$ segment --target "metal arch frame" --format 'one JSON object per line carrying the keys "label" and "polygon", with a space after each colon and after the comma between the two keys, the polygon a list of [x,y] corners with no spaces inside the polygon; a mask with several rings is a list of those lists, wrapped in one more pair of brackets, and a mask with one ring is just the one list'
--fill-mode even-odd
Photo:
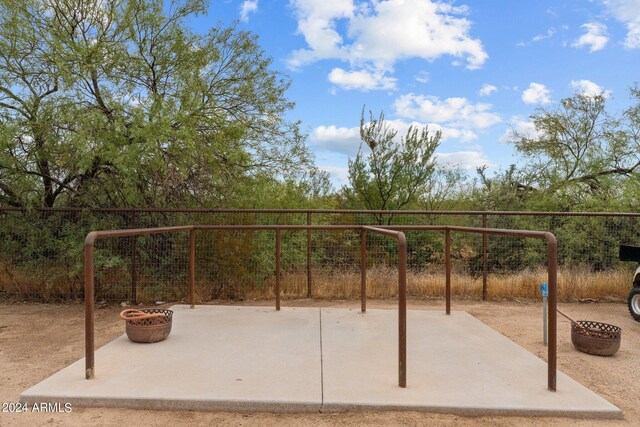
{"label": "metal arch frame", "polygon": [[557,244],[555,236],[551,232],[450,226],[386,226],[382,228],[366,226],[330,225],[212,225],[194,226],[184,226],[120,230],[92,231],[86,236],[84,249],[85,261],[85,376],[87,380],[95,377],[95,304],[94,265],[95,242],[100,239],[137,236],[189,231],[190,237],[189,274],[189,301],[192,309],[195,305],[195,232],[199,230],[274,230],[276,239],[276,284],[275,288],[276,302],[276,310],[280,310],[280,264],[281,230],[346,230],[361,231],[361,299],[362,313],[366,312],[366,232],[381,234],[398,240],[398,301],[399,317],[398,324],[399,336],[398,353],[399,387],[406,388],[406,305],[407,281],[406,277],[407,247],[406,237],[401,230],[445,231],[445,263],[446,279],[445,284],[446,314],[450,314],[451,284],[450,239],[452,231],[475,233],[501,235],[529,238],[546,239],[548,248],[549,317],[548,328],[549,341],[548,350],[548,373],[547,386],[550,391],[556,391],[557,343],[557,317],[556,313],[557,299]]}

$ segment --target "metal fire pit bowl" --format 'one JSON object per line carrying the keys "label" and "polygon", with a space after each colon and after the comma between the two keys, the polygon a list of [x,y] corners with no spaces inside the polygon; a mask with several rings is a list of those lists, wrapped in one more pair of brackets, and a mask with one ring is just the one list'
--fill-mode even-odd
{"label": "metal fire pit bowl", "polygon": [[573,345],[580,351],[590,354],[602,356],[610,356],[614,354],[619,350],[621,341],[621,328],[616,326],[600,322],[586,321],[581,320],[571,324],[571,337]]}
{"label": "metal fire pit bowl", "polygon": [[165,309],[155,309],[142,309],[138,311],[150,314],[160,313],[164,315],[161,316],[143,319],[136,319],[133,315],[129,316],[125,315],[124,317],[132,317],[126,320],[126,334],[131,341],[138,343],[152,343],[161,341],[167,338],[170,333],[172,325],[172,319],[173,311]]}

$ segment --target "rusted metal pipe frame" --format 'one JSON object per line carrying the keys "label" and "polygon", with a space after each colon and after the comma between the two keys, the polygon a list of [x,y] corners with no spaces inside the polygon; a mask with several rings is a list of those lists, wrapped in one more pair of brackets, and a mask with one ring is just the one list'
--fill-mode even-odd
{"label": "rusted metal pipe frame", "polygon": [[[189,265],[190,273],[189,277],[190,301],[193,307],[194,300],[195,252],[195,230],[222,230],[226,229],[255,230],[274,229],[276,234],[276,310],[280,310],[280,278],[281,230],[319,229],[324,230],[354,230],[369,231],[398,239],[399,263],[399,272],[398,276],[399,294],[399,387],[406,387],[406,275],[407,247],[405,235],[401,232],[372,227],[358,226],[307,226],[285,225],[271,226],[249,225],[216,225],[212,226],[188,226],[122,230],[95,231],[88,234],[85,240],[85,339],[86,379],[94,378],[95,367],[94,358],[94,270],[93,266],[94,244],[96,240],[101,238],[126,237],[182,231],[190,231],[190,261]],[[362,294],[363,302],[366,295],[366,280]]]}
{"label": "rusted metal pipe frame", "polygon": [[[312,232],[310,228],[307,231],[307,298],[312,299],[312,244],[311,246]],[[311,226],[312,222],[312,213],[307,211],[307,225]]]}
{"label": "rusted metal pipe frame", "polygon": [[[551,232],[523,230],[496,229],[486,228],[454,226],[385,226],[386,229],[396,229],[416,231],[424,230],[437,231],[435,230],[456,231],[474,233],[489,235],[498,235],[527,238],[544,239],[547,241],[548,253],[548,275],[549,293],[548,302],[549,306],[548,329],[548,380],[547,382],[549,391],[556,391],[557,359],[557,316],[556,312],[557,306],[557,240]],[[447,298],[447,305],[451,304],[449,298]]]}
{"label": "rusted metal pipe frame", "polygon": [[[395,231],[376,227],[362,226],[363,240],[366,245],[366,232],[371,232],[381,234],[396,239],[398,243],[398,326],[398,356],[399,360],[398,367],[398,381],[401,388],[406,388],[407,364],[407,358],[406,347],[407,343],[406,336],[407,274],[406,276],[407,266],[407,243],[405,234],[400,231]],[[365,286],[362,293],[364,297],[366,294],[366,281]]]}
{"label": "rusted metal pipe frame", "polygon": [[[488,286],[487,282],[488,274],[488,235],[485,233],[483,233],[482,238],[482,248],[483,270],[483,274],[482,297],[484,302],[487,298],[487,294]],[[482,214],[482,228],[488,228],[487,214]]]}
{"label": "rusted metal pipe frame", "polygon": [[556,391],[557,350],[557,258],[557,242],[555,236],[551,233],[545,233],[545,237],[547,241],[548,251],[548,280],[549,288],[548,305],[549,303],[548,318],[548,389],[552,391]]}
{"label": "rusted metal pipe frame", "polygon": [[189,296],[190,308],[194,309],[195,303],[195,229],[191,229],[189,233],[190,235],[190,243],[189,266]]}
{"label": "rusted metal pipe frame", "polygon": [[[557,305],[557,242],[555,236],[550,232],[453,226],[387,226],[380,228],[366,226],[334,225],[329,226],[279,225],[209,225],[205,226],[185,226],[121,230],[95,231],[88,234],[85,241],[85,339],[86,379],[94,378],[94,246],[95,240],[102,238],[126,237],[182,231],[238,229],[255,230],[276,230],[276,253],[279,254],[279,230],[367,230],[398,239],[399,263],[399,341],[400,365],[399,382],[401,387],[406,387],[406,335],[403,337],[402,329],[406,333],[406,263],[407,255],[406,236],[398,230],[425,231],[455,231],[529,238],[547,239],[548,246],[549,319],[548,326],[549,345],[548,350],[548,390],[556,391],[557,343],[557,316],[555,312]],[[403,347],[405,360],[402,362],[402,351]],[[450,306],[450,294],[446,303]],[[279,272],[279,258],[276,267]]]}
{"label": "rusted metal pipe frame", "polygon": [[[194,227],[190,226],[182,226],[178,227],[170,227],[122,230],[92,231],[86,236],[84,250],[85,286],[85,379],[93,379],[95,375],[95,359],[94,355],[95,341],[95,303],[94,264],[95,242],[99,239],[118,237],[131,237],[144,235],[159,234],[181,231],[194,231]],[[190,267],[194,261],[190,260]]]}
{"label": "rusted metal pipe frame", "polygon": [[327,230],[352,230],[356,231],[361,229],[362,225],[285,225],[196,225],[192,226],[197,230],[275,230],[279,229],[282,230]]}
{"label": "rusted metal pipe frame", "polygon": [[275,292],[276,310],[279,311],[280,309],[280,274],[281,252],[281,228],[276,228],[276,234],[275,241],[276,239],[275,254],[276,263],[275,272],[276,279],[275,288]]}
{"label": "rusted metal pipe frame", "polygon": [[[130,270],[131,280],[131,304],[136,306],[137,302],[137,237],[133,235],[131,243],[132,254]],[[135,210],[131,214],[131,222],[132,226],[136,227],[137,223],[137,216]]]}
{"label": "rusted metal pipe frame", "polygon": [[131,243],[132,253],[130,270],[131,282],[130,288],[131,298],[131,304],[136,306],[137,302],[137,284],[138,280],[137,273],[137,237],[134,236]]}
{"label": "rusted metal pipe frame", "polygon": [[[93,231],[86,236],[84,252],[85,260],[85,343],[85,375],[88,380],[94,378],[95,372],[95,361],[94,357],[95,339],[94,327],[95,323],[95,289],[94,266],[95,241],[100,239],[124,237],[130,237],[186,231],[190,231],[189,296],[191,307],[195,302],[195,231],[200,230],[231,229],[273,230],[306,228],[308,226],[272,226],[246,225],[244,226],[183,226],[133,229]],[[312,226],[312,229],[347,229],[356,230],[361,226]],[[279,291],[277,291],[277,303],[279,306]],[[279,258],[276,266],[279,270]]]}
{"label": "rusted metal pipe frame", "polygon": [[366,231],[363,227],[361,230],[361,266],[360,264],[361,272],[361,312],[366,314],[366,276],[367,278],[366,270],[367,266],[366,259],[367,255],[366,246]]}
{"label": "rusted metal pipe frame", "polygon": [[95,340],[94,333],[95,325],[94,302],[95,298],[94,291],[94,245],[92,241],[91,243],[85,243],[84,251],[85,285],[85,379],[94,379],[95,364],[94,357],[94,344]]}
{"label": "rusted metal pipe frame", "polygon": [[450,315],[450,311],[451,303],[450,304],[451,296],[451,262],[450,255],[451,241],[450,230],[446,228],[445,233],[445,289],[446,311],[446,315]]}

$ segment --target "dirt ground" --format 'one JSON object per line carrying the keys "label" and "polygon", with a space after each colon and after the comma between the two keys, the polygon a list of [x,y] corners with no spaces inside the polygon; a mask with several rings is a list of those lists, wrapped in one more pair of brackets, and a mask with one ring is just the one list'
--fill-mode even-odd
{"label": "dirt ground", "polygon": [[[640,426],[640,391],[637,379],[637,368],[640,357],[640,323],[633,321],[623,303],[566,304],[559,304],[562,310],[577,320],[593,320],[617,325],[623,328],[621,349],[614,357],[598,357],[576,352],[570,341],[570,326],[568,321],[559,316],[558,337],[558,368],[562,371],[622,409],[624,413],[624,420],[587,420],[564,418],[504,417],[466,417],[418,412],[368,412],[300,414],[171,412],[74,407],[70,413],[14,413],[0,412],[0,426],[46,425],[57,426],[112,425],[289,425],[293,426],[368,425],[509,426],[515,425],[598,426]],[[83,306],[79,304],[69,305],[6,303],[0,305],[0,403],[18,402],[21,392],[84,356]],[[466,311],[541,358],[546,359],[546,349],[542,342],[541,303],[517,302],[452,301],[452,309]],[[96,346],[102,346],[123,333],[123,325],[116,315],[122,309],[116,305],[96,310]],[[358,301],[319,301],[298,300],[283,302],[284,306],[326,306],[359,307]],[[409,301],[409,309],[444,309],[444,301]],[[395,307],[395,300],[379,301],[369,300],[369,308]],[[272,302],[248,301],[242,305],[266,305]]]}

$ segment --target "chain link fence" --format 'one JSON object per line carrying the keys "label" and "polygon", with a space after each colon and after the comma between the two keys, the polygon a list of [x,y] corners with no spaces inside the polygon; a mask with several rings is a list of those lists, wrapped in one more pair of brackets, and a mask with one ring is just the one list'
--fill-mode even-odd
{"label": "chain link fence", "polygon": [[[551,231],[558,239],[559,287],[561,298],[624,298],[629,289],[633,265],[618,261],[619,244],[640,244],[640,213],[578,213],[375,211],[313,210],[92,209],[43,209],[31,210],[0,208],[0,297],[44,301],[74,300],[83,299],[83,244],[87,233],[94,230],[140,228],[185,225],[407,225],[449,225]],[[170,234],[100,240],[96,247],[96,300],[146,302],[183,300],[187,297],[189,233]],[[505,237],[452,233],[453,294],[465,298],[537,298],[537,287],[546,278],[546,247],[543,241]],[[272,230],[209,230],[198,232],[196,242],[196,287],[198,300],[272,298],[275,280],[275,236]],[[358,298],[360,286],[360,234],[356,231],[334,230],[287,230],[282,233],[282,281],[284,298]],[[444,296],[444,233],[429,231],[406,231],[408,244],[408,294],[415,298]],[[370,297],[394,297],[395,293],[397,253],[394,242],[381,236],[371,235],[367,239],[368,291]]]}

